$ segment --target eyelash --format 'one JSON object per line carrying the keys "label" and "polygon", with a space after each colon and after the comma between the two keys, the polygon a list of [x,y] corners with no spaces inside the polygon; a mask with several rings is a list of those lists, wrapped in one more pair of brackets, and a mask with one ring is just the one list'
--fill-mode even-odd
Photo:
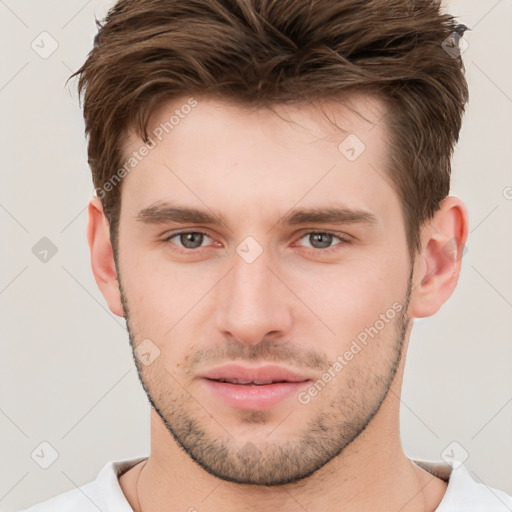
{"label": "eyelash", "polygon": [[[340,240],[340,242],[331,247],[323,249],[313,248],[308,248],[310,253],[319,254],[317,253],[325,254],[329,254],[334,251],[339,249],[339,246],[351,245],[352,241],[333,232],[327,231],[309,231],[304,233],[303,233],[299,239],[300,240],[307,236],[312,234],[331,235]],[[172,242],[171,239],[184,234],[201,234],[209,238],[211,238],[209,234],[200,230],[194,230],[192,231],[182,231],[174,233],[165,238],[162,242],[170,242],[177,247],[178,252],[185,254],[190,254],[194,252],[198,252],[206,247],[199,247],[195,249],[190,249],[182,248]]]}

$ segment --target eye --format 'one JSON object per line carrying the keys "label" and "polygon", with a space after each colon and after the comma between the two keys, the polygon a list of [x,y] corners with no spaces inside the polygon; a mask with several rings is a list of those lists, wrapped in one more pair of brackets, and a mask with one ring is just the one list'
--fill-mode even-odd
{"label": "eye", "polygon": [[[331,232],[316,232],[312,231],[307,233],[302,236],[300,240],[306,239],[310,243],[309,247],[314,250],[326,253],[337,249],[337,246],[345,245],[351,243],[348,238],[343,238]],[[339,242],[332,246],[332,243],[336,238]]]}
{"label": "eye", "polygon": [[205,238],[210,238],[206,233],[199,231],[188,231],[184,232],[175,233],[164,239],[164,241],[171,242],[172,239],[177,238],[178,243],[172,242],[174,244],[179,248],[187,250],[192,250],[200,248]]}
{"label": "eye", "polygon": [[[336,250],[341,246],[350,244],[351,240],[331,232],[319,231],[311,231],[302,235],[300,240],[306,239],[309,245],[302,246],[308,248],[313,252],[325,254]],[[207,233],[200,231],[181,231],[183,232],[174,233],[163,239],[164,242],[169,242],[176,246],[176,250],[184,252],[190,252],[207,246],[202,244],[209,239],[211,244],[212,239]]]}

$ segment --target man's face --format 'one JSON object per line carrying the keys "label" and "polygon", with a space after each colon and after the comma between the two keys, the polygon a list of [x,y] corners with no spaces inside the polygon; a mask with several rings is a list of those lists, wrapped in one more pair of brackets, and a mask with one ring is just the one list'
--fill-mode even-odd
{"label": "man's face", "polygon": [[[241,483],[273,485],[299,480],[319,469],[353,442],[379,410],[394,377],[406,335],[408,298],[411,287],[410,263],[400,202],[385,172],[388,144],[384,127],[378,123],[385,111],[377,100],[354,96],[352,105],[362,116],[338,104],[323,102],[323,108],[344,132],[328,123],[320,111],[309,106],[278,108],[279,116],[268,110],[250,110],[200,98],[194,108],[181,109],[179,101],[159,107],[151,119],[150,130],[169,120],[178,108],[181,115],[161,141],[149,133],[156,144],[123,181],[118,252],[118,272],[132,347],[140,346],[139,375],[152,404],[173,437],[198,464],[217,477]],[[241,368],[260,381],[295,380],[284,384],[239,384],[214,380],[237,375]],[[331,209],[345,209],[339,218],[314,218],[295,214],[303,210]],[[186,219],[170,215],[169,207],[200,210],[213,219]],[[144,144],[132,135],[125,147],[127,158]],[[233,363],[239,366],[220,375],[214,371]],[[270,365],[280,367],[274,375],[264,368]]]}

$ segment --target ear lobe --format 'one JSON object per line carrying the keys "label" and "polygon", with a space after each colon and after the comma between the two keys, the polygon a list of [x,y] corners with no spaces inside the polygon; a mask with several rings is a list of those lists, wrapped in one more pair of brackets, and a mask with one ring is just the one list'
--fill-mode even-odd
{"label": "ear lobe", "polygon": [[426,224],[422,230],[422,253],[416,258],[415,267],[415,286],[412,292],[409,310],[410,316],[418,318],[430,316],[436,313],[452,294],[456,286],[460,274],[461,262],[468,234],[468,224],[466,207],[458,197],[450,196],[443,200],[431,221]]}
{"label": "ear lobe", "polygon": [[109,228],[109,222],[105,215],[101,201],[97,198],[93,197],[89,203],[88,212],[88,217],[87,236],[90,250],[91,260],[91,266],[96,282],[108,305],[110,310],[117,316],[124,317],[124,313],[121,300],[121,297],[111,242]]}

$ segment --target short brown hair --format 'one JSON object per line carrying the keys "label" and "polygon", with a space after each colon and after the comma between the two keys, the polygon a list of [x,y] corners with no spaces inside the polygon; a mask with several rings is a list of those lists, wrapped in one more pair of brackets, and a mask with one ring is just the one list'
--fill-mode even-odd
{"label": "short brown hair", "polygon": [[[401,201],[410,253],[420,250],[420,228],[435,212],[441,200],[449,194],[452,150],[459,134],[463,112],[468,94],[462,61],[456,46],[466,27],[456,24],[452,16],[442,13],[440,1],[428,0],[120,0],[109,12],[103,23],[96,21],[98,29],[93,48],[83,66],[71,76],[79,75],[79,94],[83,101],[89,161],[96,190],[102,189],[122,165],[124,139],[131,128],[144,140],[148,140],[147,126],[150,115],[161,102],[185,95],[194,96],[211,95],[258,107],[336,97],[352,91],[364,91],[384,99],[388,112],[385,122],[390,138],[388,173]],[[119,221],[121,184],[109,188],[101,199],[109,222],[112,242],[115,252]]]}

